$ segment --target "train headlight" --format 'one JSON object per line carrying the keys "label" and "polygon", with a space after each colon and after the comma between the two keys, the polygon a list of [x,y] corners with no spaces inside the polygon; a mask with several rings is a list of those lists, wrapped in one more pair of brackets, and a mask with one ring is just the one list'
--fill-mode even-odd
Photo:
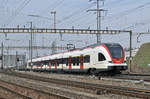
{"label": "train headlight", "polygon": [[114,63],[112,61],[108,61],[110,63]]}

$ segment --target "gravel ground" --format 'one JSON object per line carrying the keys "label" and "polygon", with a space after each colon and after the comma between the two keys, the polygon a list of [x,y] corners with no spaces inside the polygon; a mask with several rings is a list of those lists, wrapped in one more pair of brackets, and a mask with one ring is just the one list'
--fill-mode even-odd
{"label": "gravel ground", "polygon": [[[61,85],[57,86],[59,85],[43,82],[39,82],[32,80],[21,78],[8,76],[6,75],[2,75],[1,73],[0,78],[1,79],[5,81],[8,81],[12,83],[15,83],[19,85],[29,86],[33,88],[39,89],[46,92],[55,93],[55,94],[64,95],[71,98],[72,99],[111,99],[109,98],[108,98],[104,96],[99,97],[99,95],[95,95],[88,93],[85,92],[79,89],[66,86],[59,86]],[[43,99],[41,98],[36,98],[39,99]],[[71,94],[73,93],[74,95]],[[15,99],[14,97],[13,99]]]}
{"label": "gravel ground", "polygon": [[90,83],[101,84],[105,84],[117,86],[133,87],[134,88],[150,89],[150,83],[141,81],[137,81],[125,80],[120,80],[108,78],[101,78],[101,79],[100,81],[97,77],[86,75],[80,75],[64,74],[48,73],[32,72],[19,72],[21,73],[25,73],[39,76],[43,77],[54,78],[68,80],[78,81]]}
{"label": "gravel ground", "polygon": [[[9,92],[1,88],[0,89],[0,99],[16,99],[16,96],[16,95]],[[22,99],[24,98],[18,97],[17,98],[18,99]]]}
{"label": "gravel ground", "polygon": [[[60,79],[71,80],[85,82],[95,83],[98,84],[105,84],[119,86],[131,87],[138,88],[148,89],[150,88],[149,84],[146,84],[140,81],[139,82],[129,81],[120,80],[108,79],[103,78],[100,80],[98,80],[98,78],[92,76],[84,75],[79,76],[81,75],[64,74],[48,73],[32,72],[22,72],[20,73],[25,73],[39,76],[43,77],[54,78]],[[116,95],[110,94],[104,94],[106,95],[100,95],[95,97],[98,99],[139,99],[137,98],[129,97]],[[79,92],[82,94],[84,93]],[[64,88],[65,87],[61,88],[64,89]],[[69,89],[72,90],[72,88]]]}

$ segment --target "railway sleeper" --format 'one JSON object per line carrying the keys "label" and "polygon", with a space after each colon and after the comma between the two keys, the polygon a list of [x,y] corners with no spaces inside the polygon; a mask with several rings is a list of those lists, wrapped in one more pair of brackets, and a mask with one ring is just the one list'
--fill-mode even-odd
{"label": "railway sleeper", "polygon": [[96,93],[98,95],[102,95],[111,93],[107,90],[97,90]]}
{"label": "railway sleeper", "polygon": [[[82,88],[93,90],[97,89],[95,90],[97,90],[97,94],[107,94],[105,93],[109,94],[108,93],[121,95],[135,97],[139,98],[150,99],[150,94],[148,93],[139,92],[138,90],[132,89],[128,88],[130,89],[125,88],[121,89],[123,88],[118,88],[114,87],[114,88],[111,86],[109,86],[113,88],[108,88],[108,86],[105,87],[104,85],[102,86],[98,86],[100,87],[93,85],[95,86],[91,86],[88,84],[84,84],[83,82]],[[67,84],[69,86],[73,85],[75,87],[79,87],[81,88],[80,82],[76,83],[78,82],[74,83],[76,82],[71,82],[71,83],[68,81],[62,82],[65,80],[58,80],[57,83],[58,81],[60,85],[60,83],[65,85]],[[25,75],[20,75],[20,74],[18,75],[26,78],[34,78],[36,80],[40,80],[35,76],[33,77]],[[51,79],[51,82],[55,82],[56,80],[57,79]],[[46,81],[47,81],[47,80],[40,78],[41,80]],[[13,74],[16,75],[18,74]]]}
{"label": "railway sleeper", "polygon": [[133,97],[145,99],[150,99],[150,94],[147,94],[138,92],[134,91],[136,92],[130,91],[119,90],[111,89],[105,89],[106,92],[110,94],[115,94],[120,95]]}

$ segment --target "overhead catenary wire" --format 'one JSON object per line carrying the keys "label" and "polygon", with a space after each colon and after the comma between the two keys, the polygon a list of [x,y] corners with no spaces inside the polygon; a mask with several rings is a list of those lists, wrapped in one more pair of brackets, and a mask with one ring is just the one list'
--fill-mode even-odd
{"label": "overhead catenary wire", "polygon": [[[32,0],[24,0],[22,4],[16,9],[14,13],[11,13],[13,14],[9,17],[8,18],[4,25],[5,26],[9,25],[15,18],[19,13],[20,11],[21,13],[21,11],[29,2],[30,1]],[[5,32],[5,40],[7,38],[7,34]]]}
{"label": "overhead catenary wire", "polygon": [[57,24],[61,24],[65,22],[67,22],[65,21],[71,19],[71,18],[76,16],[82,12],[85,11],[85,13],[87,9],[92,7],[93,5],[94,7],[94,3],[93,3],[91,4],[85,8],[80,8],[77,10],[76,10],[67,16],[64,17],[60,20],[59,20]]}
{"label": "overhead catenary wire", "polygon": [[[140,11],[140,9],[142,9],[150,5],[150,2],[148,2],[143,4],[142,4],[138,6],[131,9],[127,10],[115,15],[113,15],[106,17],[105,23],[110,22],[110,20],[115,20],[115,22],[118,22],[116,21],[120,19],[124,16],[128,16],[126,15],[134,14],[132,13],[136,11]],[[128,26],[131,27],[133,26]],[[130,17],[129,15],[128,17]],[[119,15],[119,16],[118,17],[118,15]],[[135,24],[136,24],[136,23],[135,22]]]}
{"label": "overhead catenary wire", "polygon": [[143,20],[141,21],[143,22],[137,22],[130,26],[128,26],[122,29],[133,29],[137,27],[142,26],[149,24],[150,24],[150,17],[149,19]]}
{"label": "overhead catenary wire", "polygon": [[65,0],[57,0],[51,4],[47,7],[45,7],[47,8],[43,10],[39,13],[42,14],[43,16],[43,14],[48,12],[48,14],[50,10],[54,10],[55,9],[62,4]]}
{"label": "overhead catenary wire", "polygon": [[[84,16],[82,15],[82,17],[79,18],[76,18],[76,20],[75,19],[73,19],[73,22],[71,21],[72,24],[74,22],[76,23],[79,22],[79,20],[81,20],[80,22],[80,24],[77,25],[82,27],[82,25],[85,25],[85,24],[88,25],[86,24],[87,23],[87,21],[91,20],[91,18],[94,18],[95,21],[95,17],[90,17],[88,20],[87,19],[86,17],[88,17],[89,14],[86,14],[86,16],[85,15]],[[93,5],[90,7],[86,9],[86,11],[85,11],[87,13],[87,10],[89,10],[89,8],[91,8],[92,6],[95,6],[95,4],[96,2],[93,2]],[[88,29],[90,28],[90,23],[89,26],[87,27]],[[92,23],[93,23],[93,19],[92,19]],[[82,21],[81,19],[83,19]],[[104,3],[104,2],[103,3]],[[78,19],[78,20],[77,20]]]}
{"label": "overhead catenary wire", "polygon": [[[90,19],[87,20],[87,18],[86,17],[88,17],[86,13],[86,16],[85,15],[84,16],[82,15],[82,16],[77,16],[77,15],[79,15],[80,13],[78,13],[79,11],[76,11],[75,12],[65,17],[60,21],[58,23],[63,23],[67,21],[72,24],[73,23],[74,24],[74,23],[77,23],[78,22],[79,23],[79,20],[81,20],[80,22],[80,24],[78,24],[78,27],[80,25],[81,26],[81,24],[85,23],[86,22],[89,21]],[[83,9],[86,12],[86,10],[88,10],[88,8],[90,8],[95,5],[95,2],[93,2],[94,3],[89,6],[87,8]],[[70,22],[69,20],[71,20]],[[74,26],[73,24],[72,26]],[[83,20],[80,19],[83,19]],[[84,20],[84,22],[83,21]],[[80,9],[79,9],[80,10]],[[82,13],[83,14],[83,13]],[[76,17],[75,16],[76,16]]]}
{"label": "overhead catenary wire", "polygon": [[[81,12],[76,15],[75,13],[74,16],[72,16],[68,19],[66,21],[68,21],[69,23],[73,23],[74,25],[75,23],[80,22],[81,23],[83,22],[84,24],[85,20],[88,20],[85,17],[88,17],[88,15],[90,15],[90,13],[86,13],[86,10],[94,6],[94,5],[90,5],[81,11],[80,11]],[[81,13],[84,12],[84,13]],[[79,15],[77,16],[77,15]],[[73,18],[73,17],[75,17]],[[84,21],[84,22],[83,22]]]}
{"label": "overhead catenary wire", "polygon": [[[127,24],[125,24],[126,26],[122,27],[123,30],[126,30],[126,29],[132,29],[132,30],[136,30],[137,29],[137,27],[142,27],[148,25],[150,21],[150,19],[145,19],[145,20],[142,20],[138,22],[134,22],[134,23],[132,23],[132,25],[130,25],[129,24],[127,25]],[[126,11],[129,12],[130,15],[132,13],[133,14],[134,11],[141,11],[139,9],[142,9],[150,5],[150,2],[147,2],[147,3],[142,4],[139,6],[132,9]],[[105,20],[105,22],[112,20],[112,18],[109,17],[107,17],[108,20]],[[125,12],[126,14],[122,14],[122,17],[123,17],[123,15],[125,16],[125,15],[128,15],[128,13]],[[113,17],[116,18],[115,20],[118,20],[119,19],[119,17],[117,18],[114,16]],[[128,16],[128,18],[132,16]],[[118,24],[118,26],[122,26]],[[129,11],[131,11],[130,13]],[[124,12],[121,12],[124,13]],[[116,22],[117,23],[117,21]],[[121,18],[121,17],[120,18]],[[130,24],[131,24],[131,23]]]}
{"label": "overhead catenary wire", "polygon": [[32,1],[30,0],[24,0],[22,4],[16,9],[14,13],[12,13],[12,14],[8,19],[6,23],[5,21],[6,25],[9,25],[13,20],[14,22],[14,20],[19,13]]}
{"label": "overhead catenary wire", "polygon": [[139,9],[141,9],[145,7],[150,5],[150,2],[143,4],[138,6],[134,8],[121,13],[120,12],[120,16],[118,17],[120,17],[133,13],[135,11],[139,11]]}
{"label": "overhead catenary wire", "polygon": [[133,12],[137,11],[141,11],[139,10],[142,9],[146,7],[146,6],[150,6],[150,2],[148,2],[143,4],[142,4],[138,6],[128,10],[126,10],[120,13],[118,13],[115,15],[113,15],[106,17],[106,21],[109,21],[115,19],[113,20],[118,20],[123,17],[128,15],[133,14]]}

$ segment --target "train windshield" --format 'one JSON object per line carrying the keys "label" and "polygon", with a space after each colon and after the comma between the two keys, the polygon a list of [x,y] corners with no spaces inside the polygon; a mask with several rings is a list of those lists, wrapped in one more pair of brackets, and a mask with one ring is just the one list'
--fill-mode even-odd
{"label": "train windshield", "polygon": [[120,46],[109,46],[108,48],[111,54],[112,58],[123,58],[123,48]]}

